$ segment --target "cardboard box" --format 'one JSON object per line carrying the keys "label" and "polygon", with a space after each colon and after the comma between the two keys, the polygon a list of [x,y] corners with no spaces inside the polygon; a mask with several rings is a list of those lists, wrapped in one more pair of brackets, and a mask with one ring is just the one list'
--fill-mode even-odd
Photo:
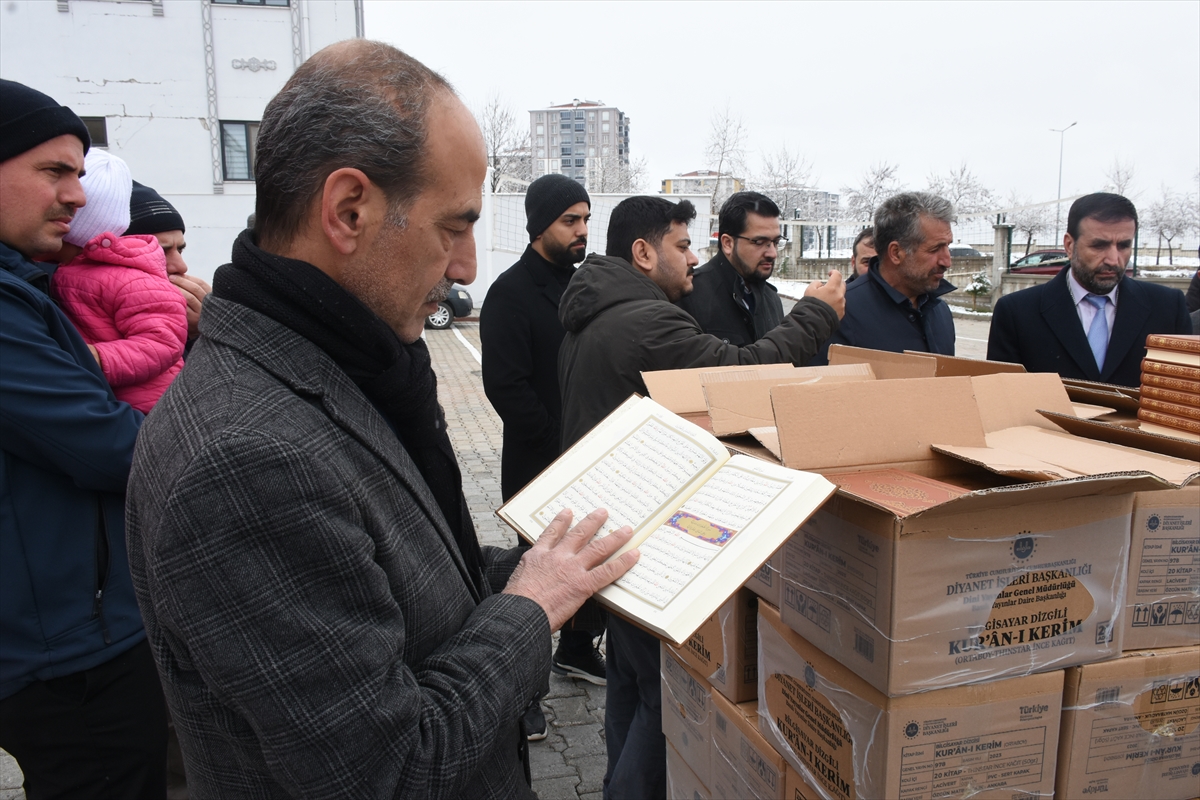
{"label": "cardboard box", "polygon": [[661,675],[662,729],[667,742],[675,747],[676,751],[704,786],[708,786],[711,780],[711,764],[712,692],[703,677],[692,671],[668,645],[663,643],[661,647]]}
{"label": "cardboard box", "polygon": [[1117,660],[1067,669],[1055,798],[1145,798],[1149,800],[1182,800],[1200,795],[1200,647],[1193,647],[1131,652]]}
{"label": "cardboard box", "polygon": [[1123,645],[1125,650],[1200,645],[1200,486],[1190,486],[1182,489],[1139,493],[1135,495],[1131,532],[1130,560],[1124,620],[1125,629]]}
{"label": "cardboard box", "polygon": [[705,785],[688,766],[677,750],[668,741],[666,749],[666,796],[668,800],[713,800],[718,797],[724,799],[727,795],[713,795]]}
{"label": "cardboard box", "polygon": [[835,800],[858,798],[920,798],[946,797],[1007,798],[1029,795],[1049,795],[1053,791],[1062,699],[1063,671],[1058,671],[889,699],[788,628],[769,606],[760,606],[760,727],[764,736],[807,781]]}
{"label": "cardboard box", "polygon": [[760,568],[751,579],[746,582],[745,586],[765,601],[778,608],[780,603],[782,579],[780,571],[783,557],[782,549],[773,554]]}
{"label": "cardboard box", "polygon": [[874,374],[868,364],[849,364],[847,365],[796,368],[772,377],[763,377],[753,372],[705,372],[700,375],[701,388],[704,392],[706,407],[714,435],[725,436],[745,434],[752,428],[775,425],[771,396],[771,388],[788,383],[844,382],[874,380]]}
{"label": "cardboard box", "polygon": [[[762,735],[758,726],[757,701],[735,705],[718,694],[714,694],[713,725],[712,731],[714,774],[714,793],[719,797],[742,797],[754,800],[784,800],[786,796],[786,760]],[[716,777],[718,772],[733,778],[721,780]],[[718,786],[733,794],[717,790]]]}
{"label": "cardboard box", "polygon": [[732,597],[685,642],[680,647],[672,647],[673,652],[697,673],[706,679],[710,686],[734,702],[739,703],[755,698],[757,690],[757,596],[743,587]]}
{"label": "cardboard box", "polygon": [[825,800],[823,793],[807,781],[802,774],[794,769],[788,768],[785,773],[785,800]]}
{"label": "cardboard box", "polygon": [[[780,386],[772,391],[785,463],[823,473],[840,485],[839,493],[785,545],[781,607],[785,622],[889,696],[1070,666],[1119,654],[1132,492],[1177,487],[1197,477],[1196,463],[1071,436],[1044,419],[1035,409],[1069,409],[1070,403],[1057,376],[1049,374],[995,374],[986,376],[883,380],[855,384],[852,399],[845,384]],[[825,425],[853,399],[861,411],[850,428]]]}

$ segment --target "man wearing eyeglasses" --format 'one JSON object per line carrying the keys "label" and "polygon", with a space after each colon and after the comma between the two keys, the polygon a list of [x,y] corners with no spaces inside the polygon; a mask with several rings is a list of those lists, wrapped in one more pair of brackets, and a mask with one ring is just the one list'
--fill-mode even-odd
{"label": "man wearing eyeglasses", "polygon": [[737,346],[749,345],[780,324],[783,318],[782,304],[775,288],[768,281],[773,272],[779,248],[784,241],[780,235],[779,210],[776,204],[763,194],[748,191],[733,194],[723,205],[719,214],[720,253],[695,271],[693,278],[694,291],[677,301],[677,305],[693,317],[704,332]]}

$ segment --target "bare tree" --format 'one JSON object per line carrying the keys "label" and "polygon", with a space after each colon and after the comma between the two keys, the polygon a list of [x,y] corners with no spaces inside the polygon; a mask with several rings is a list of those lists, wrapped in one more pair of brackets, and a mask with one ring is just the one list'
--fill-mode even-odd
{"label": "bare tree", "polygon": [[505,176],[524,181],[532,181],[532,151],[529,131],[518,123],[515,113],[498,95],[493,95],[481,111],[475,115],[484,138],[489,166],[492,170],[491,189],[497,191]]}
{"label": "bare tree", "polygon": [[805,197],[808,192],[812,169],[812,164],[797,153],[791,151],[784,145],[774,152],[763,155],[763,171],[755,180],[758,190],[772,199],[780,209],[782,217],[787,220],[793,218],[795,210],[803,207]]}
{"label": "bare tree", "polygon": [[1107,180],[1104,191],[1111,192],[1132,199],[1131,190],[1135,175],[1135,170],[1132,162],[1124,163],[1114,156],[1113,162],[1104,173]]}
{"label": "bare tree", "polygon": [[1162,186],[1160,199],[1151,204],[1147,211],[1147,227],[1160,238],[1155,262],[1157,266],[1160,262],[1162,241],[1166,241],[1168,248],[1168,263],[1173,266],[1173,252],[1172,241],[1192,228],[1190,197],[1175,195],[1168,187]]}
{"label": "bare tree", "polygon": [[717,174],[712,196],[712,207],[717,210],[727,197],[726,186],[731,186],[733,181],[722,182],[721,178],[724,174],[735,178],[739,172],[745,174],[745,150],[746,130],[741,118],[733,115],[728,105],[724,109],[714,113],[710,123],[710,132],[705,151],[705,155],[709,165],[714,167]]}
{"label": "bare tree", "polygon": [[992,210],[997,203],[991,192],[968,168],[964,161],[958,168],[952,169],[945,175],[930,174],[927,179],[927,190],[952,202],[958,214],[972,214]]}
{"label": "bare tree", "polygon": [[885,161],[873,165],[864,172],[857,187],[843,187],[841,191],[846,200],[846,217],[850,220],[860,222],[864,221],[868,222],[873,218],[874,212],[884,199],[902,191],[902,186],[896,176],[899,166],[890,164]]}
{"label": "bare tree", "polygon": [[1006,221],[1013,225],[1014,231],[1026,237],[1025,251],[1024,255],[1028,255],[1031,248],[1031,244],[1034,237],[1050,229],[1050,217],[1047,207],[1043,206],[1029,207],[1029,200],[1019,197],[1014,191],[1009,197],[1008,202],[1013,209],[1006,214]]}
{"label": "bare tree", "polygon": [[590,160],[592,165],[588,172],[588,190],[594,193],[636,193],[643,190],[648,173],[648,166],[645,158],[636,159],[627,164],[621,162],[617,156],[609,156]]}

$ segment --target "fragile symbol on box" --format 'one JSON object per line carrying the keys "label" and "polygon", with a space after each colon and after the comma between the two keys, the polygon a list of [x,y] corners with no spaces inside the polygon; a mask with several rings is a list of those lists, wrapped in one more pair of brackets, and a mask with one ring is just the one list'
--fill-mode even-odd
{"label": "fragile symbol on box", "polygon": [[1151,691],[1151,703],[1154,704],[1166,702],[1168,695],[1168,685],[1165,683],[1155,684]]}
{"label": "fragile symbol on box", "polygon": [[822,630],[829,632],[831,627],[831,613],[829,608],[811,599],[804,593],[789,585],[784,586],[784,602]]}

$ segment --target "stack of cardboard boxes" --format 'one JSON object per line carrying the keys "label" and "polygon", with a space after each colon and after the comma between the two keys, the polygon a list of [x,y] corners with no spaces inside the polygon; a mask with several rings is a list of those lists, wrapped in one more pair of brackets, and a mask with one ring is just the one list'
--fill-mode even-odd
{"label": "stack of cardboard boxes", "polygon": [[695,798],[1155,797],[1190,798],[1200,793],[1200,486],[1185,487],[1200,470],[1196,462],[1067,435],[1037,411],[1071,415],[1071,403],[1054,375],[955,375],[963,366],[944,361],[926,378],[905,378],[892,353],[876,368],[898,379],[774,385],[769,390],[777,427],[757,437],[788,466],[822,472],[840,489],[690,642],[663,648],[663,725],[668,741],[668,796]]}

